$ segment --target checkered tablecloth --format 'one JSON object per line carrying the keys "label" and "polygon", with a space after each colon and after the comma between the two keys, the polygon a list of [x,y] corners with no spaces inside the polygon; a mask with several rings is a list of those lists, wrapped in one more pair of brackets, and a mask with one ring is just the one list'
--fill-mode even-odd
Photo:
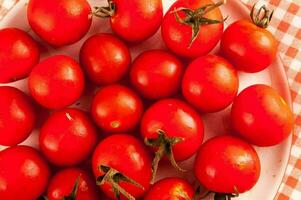
{"label": "checkered tablecloth", "polygon": [[[284,61],[289,83],[290,85],[292,97],[294,112],[296,116],[296,124],[293,139],[293,145],[289,162],[285,175],[277,196],[276,196],[275,200],[301,200],[301,134],[299,134],[301,131],[301,50],[301,0],[263,0],[260,2],[265,2],[270,8],[274,8],[275,10],[274,16],[269,29],[276,37],[280,41],[279,52]],[[18,0],[0,0],[0,20],[4,17],[7,12],[13,7]],[[249,8],[259,0],[242,0]]]}

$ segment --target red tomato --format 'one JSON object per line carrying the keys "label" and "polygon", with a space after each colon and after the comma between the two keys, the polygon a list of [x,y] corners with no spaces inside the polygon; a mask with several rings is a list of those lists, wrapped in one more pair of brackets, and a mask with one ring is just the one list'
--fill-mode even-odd
{"label": "red tomato", "polygon": [[[161,32],[162,30],[162,34],[163,40],[169,49],[175,53],[181,56],[190,58],[194,58],[199,56],[204,55],[211,51],[216,45],[220,39],[222,35],[223,31],[223,17],[218,7],[221,4],[215,4],[215,6],[211,0],[194,1],[196,0],[177,0],[171,7],[165,16],[163,22]],[[199,8],[204,8],[207,6],[203,13],[198,11]]]}
{"label": "red tomato", "polygon": [[[80,169],[76,168],[69,168],[60,171],[53,176],[48,186],[47,193],[47,200],[61,200],[65,198],[74,196],[76,197],[72,200],[99,200],[98,188],[96,186],[94,178],[93,178],[86,172]],[[76,193],[72,193],[74,189],[78,189]]]}
{"label": "red tomato", "polygon": [[7,86],[1,86],[0,89],[0,145],[13,146],[18,144],[24,141],[30,134],[35,126],[36,116],[33,106],[30,101],[28,97],[21,91],[15,88]]}
{"label": "red tomato", "polygon": [[253,144],[260,146],[272,146],[278,144],[287,138],[290,134],[293,128],[294,122],[294,117],[292,112],[290,108],[280,95],[272,88],[268,86],[259,84],[251,86],[242,91],[235,100],[233,104],[231,114],[232,124],[234,128],[240,135]]}
{"label": "red tomato", "polygon": [[153,179],[154,179],[159,161],[165,154],[175,168],[180,169],[176,164],[175,161],[183,161],[194,155],[202,143],[204,134],[204,129],[201,117],[199,115],[194,109],[184,102],[176,99],[166,99],[157,102],[150,107],[145,113],[142,119],[141,126],[141,132],[142,136],[148,145],[155,148],[152,149],[156,152],[156,156],[153,162],[155,168],[153,172]]}
{"label": "red tomato", "polygon": [[159,99],[169,97],[176,94],[179,89],[184,70],[184,67],[180,60],[179,60],[173,55],[165,51],[161,50],[151,50],[142,53],[135,60],[131,69],[130,76],[132,84],[139,92],[142,96],[148,99]]}
{"label": "red tomato", "polygon": [[121,41],[113,35],[104,33],[100,33],[92,36],[85,42],[81,49],[80,54],[80,60],[83,67],[84,67],[89,78],[94,82],[101,85],[111,84],[120,80],[126,73],[128,69],[131,62],[131,57],[130,52],[127,46]]}
{"label": "red tomato", "polygon": [[97,135],[96,130],[93,124],[89,118],[84,112],[77,109],[67,108],[60,111],[53,113],[48,119],[43,126],[40,133],[39,140],[40,144],[40,148],[48,160],[57,165],[62,166],[69,166],[78,164],[84,160],[91,154],[96,144],[97,139]]}
{"label": "red tomato", "polygon": [[185,73],[182,84],[182,92],[187,101],[198,109],[203,112],[214,112],[219,111],[225,108],[231,104],[236,96],[238,91],[239,83],[237,72],[233,66],[223,58],[213,55],[206,55],[208,56],[201,57],[195,60],[190,64]]}
{"label": "red tomato", "polygon": [[202,145],[195,160],[194,171],[196,177],[205,188],[211,191],[228,195],[245,192],[249,190],[255,185],[259,178],[260,174],[260,161],[256,152],[252,146],[240,139],[230,136],[225,135],[210,139]]}
{"label": "red tomato", "polygon": [[84,75],[79,64],[70,57],[61,55],[57,55],[46,59],[36,66],[31,73],[29,77],[28,84],[30,92],[33,97],[38,103],[47,108],[52,109],[59,109],[70,105],[76,101],[81,95],[84,89],[85,82],[84,79]]}
{"label": "red tomato", "polygon": [[7,200],[32,200],[37,199],[43,193],[46,188],[50,175],[50,171],[48,166],[45,160],[41,156],[38,151],[30,147],[24,146],[16,146],[4,150],[0,152],[0,192],[0,199]]}
{"label": "red tomato", "polygon": [[[265,28],[267,27],[270,20],[269,11],[268,16],[263,17],[262,21],[255,22],[253,23],[248,20],[240,20],[230,25],[225,31],[222,37],[221,44],[221,49],[222,53],[237,69],[252,73],[261,71],[268,67],[275,59],[276,56],[278,43],[274,36],[267,30]],[[265,20],[266,25],[261,23],[264,22],[264,18],[269,20]]]}
{"label": "red tomato", "polygon": [[192,187],[186,180],[179,178],[166,178],[162,180],[161,180],[152,186],[152,187],[149,191],[144,198],[144,200],[188,200],[193,199],[194,193],[194,191]]}
{"label": "red tomato", "polygon": [[49,1],[41,0],[30,0],[28,4],[27,13],[28,22],[35,33],[45,41],[50,44],[54,46],[62,46],[71,44],[76,42],[82,38],[88,31],[90,27],[92,17],[91,12],[91,8],[89,4],[86,0],[53,0]]}
{"label": "red tomato", "polygon": [[[150,187],[151,171],[151,161],[150,156],[144,146],[139,140],[132,136],[124,134],[116,134],[108,137],[101,141],[96,148],[92,159],[92,163],[93,171],[95,176],[100,182],[100,187],[105,194],[111,198],[117,199],[113,191],[112,185],[112,181],[118,185],[133,197],[138,198],[142,196]],[[122,192],[121,199],[127,199]],[[143,189],[139,188],[137,185],[138,184],[143,187]],[[131,180],[137,183],[136,185],[132,182],[128,182]],[[106,178],[102,177],[106,174]],[[108,168],[105,170],[103,169]]]}
{"label": "red tomato", "polygon": [[163,17],[163,13],[162,0],[147,0],[149,1],[133,0],[130,1],[126,0],[113,0],[108,2],[111,4],[107,7],[97,8],[95,14],[96,16],[105,17],[110,17],[111,26],[114,32],[123,39],[129,42],[141,42],[147,39],[157,32],[161,24]]}
{"label": "red tomato", "polygon": [[6,28],[0,30],[0,72],[1,70],[0,77],[0,83],[7,83],[15,81],[27,77],[32,69],[39,61],[40,57],[40,53],[39,48],[37,44],[33,38],[28,34],[20,29],[14,28]]}
{"label": "red tomato", "polygon": [[92,102],[91,108],[91,112],[94,119],[98,126],[104,130],[110,133],[123,132],[128,132],[134,129],[138,124],[142,115],[143,111],[143,104],[139,97],[130,89],[124,86],[120,85],[110,85],[99,90],[94,98]]}

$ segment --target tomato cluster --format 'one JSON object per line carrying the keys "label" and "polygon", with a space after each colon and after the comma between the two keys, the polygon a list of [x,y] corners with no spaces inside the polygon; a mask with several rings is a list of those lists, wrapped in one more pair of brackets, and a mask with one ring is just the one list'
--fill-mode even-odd
{"label": "tomato cluster", "polygon": [[[79,63],[67,55],[54,55],[39,62],[40,56],[39,44],[28,33],[16,28],[7,28],[0,30],[0,83],[9,83],[28,77],[29,98],[25,92],[10,86],[0,86],[0,145],[9,147],[0,152],[0,200],[34,200],[40,198],[51,200],[80,200],[113,199],[180,200],[202,199],[200,189],[195,190],[186,180],[172,177],[155,182],[160,160],[169,162],[181,172],[187,171],[177,164],[196,155],[193,170],[196,180],[210,193],[214,193],[215,199],[230,199],[251,189],[259,179],[261,168],[259,157],[252,145],[263,147],[277,145],[286,139],[292,131],[294,121],[292,111],[276,90],[266,85],[253,85],[238,93],[239,85],[238,70],[253,73],[265,69],[274,61],[277,50],[277,41],[266,28],[273,14],[263,6],[256,14],[253,7],[251,14],[252,20],[240,20],[231,24],[224,32],[224,18],[219,8],[224,2],[177,0],[163,17],[162,0],[108,0],[108,6],[92,8],[87,0],[29,0],[27,11],[29,25],[44,43],[56,48],[78,42],[89,31],[92,21],[98,17],[109,18],[113,34],[98,33],[85,40],[79,53]],[[203,114],[221,111],[229,107],[230,123],[234,134],[220,135],[203,143],[206,125],[202,119]],[[161,25],[162,38],[168,50],[155,49],[142,52],[133,62],[129,46],[145,41],[157,32]],[[88,112],[71,106],[92,87],[100,87],[93,95]],[[33,130],[39,128],[39,151],[29,146],[18,145],[27,139]],[[220,55],[208,55],[220,40]],[[40,115],[39,110],[51,111],[46,121]]]}

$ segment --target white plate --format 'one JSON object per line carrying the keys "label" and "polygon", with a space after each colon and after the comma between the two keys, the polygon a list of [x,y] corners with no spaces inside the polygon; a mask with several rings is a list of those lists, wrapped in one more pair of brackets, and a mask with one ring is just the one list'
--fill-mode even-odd
{"label": "white plate", "polygon": [[[289,157],[292,139],[290,136],[286,141],[276,146],[268,148],[256,148],[259,154],[262,166],[262,171],[258,184],[250,191],[242,195],[237,199],[246,200],[272,200],[276,195],[285,172]],[[261,83],[273,86],[284,98],[291,107],[291,100],[287,80],[281,59],[278,56],[274,63],[266,70],[262,72],[254,74],[250,74],[240,73],[240,90],[252,84]],[[50,55],[59,54],[65,54],[73,57],[78,61],[78,52],[82,44],[88,36],[98,32],[111,32],[108,20],[95,18],[94,17],[92,26],[89,33],[86,37],[76,44],[55,50],[50,47],[46,47],[45,51],[42,55],[42,59]],[[229,108],[224,111],[218,113],[205,115],[203,116],[206,128],[205,133],[206,139],[216,135],[226,133],[229,128]],[[9,27],[18,27],[28,32],[39,40],[29,28],[26,16],[26,0],[20,0],[17,4],[0,23],[0,28]],[[249,11],[239,0],[228,0],[226,5],[221,7],[224,15],[229,15],[226,26],[236,20],[243,18],[249,18]],[[161,40],[159,31],[155,36],[141,44],[131,47],[133,58],[137,56],[142,50],[160,48],[165,48]],[[184,177],[193,184],[197,184],[194,179],[192,173],[186,173],[182,174],[175,171],[168,165],[161,165],[160,168],[158,178],[162,178],[168,176],[177,176]],[[23,143],[32,146],[37,147],[37,130],[35,130],[31,136]],[[22,80],[12,84],[8,84],[19,88],[27,92],[27,80]],[[85,96],[81,100],[80,108],[87,109],[89,104],[89,97]],[[187,169],[192,169],[193,159],[181,163],[181,166]],[[91,5],[106,5],[106,0],[90,0]],[[163,0],[165,12],[175,0]],[[0,146],[0,150],[4,148]]]}

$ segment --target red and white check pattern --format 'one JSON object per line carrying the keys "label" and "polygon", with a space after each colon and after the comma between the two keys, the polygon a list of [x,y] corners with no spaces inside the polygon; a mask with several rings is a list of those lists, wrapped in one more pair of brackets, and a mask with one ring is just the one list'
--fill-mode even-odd
{"label": "red and white check pattern", "polygon": [[[301,0],[262,0],[258,3],[264,3],[275,10],[274,17],[268,29],[276,36],[280,43],[279,52],[284,61],[289,83],[290,85],[292,97],[294,111],[296,118],[296,124],[293,139],[293,145],[290,159],[285,176],[275,200],[301,200],[301,135],[299,134],[301,131],[301,50],[300,52],[301,44]],[[13,7],[18,0],[0,0],[0,20],[4,17],[7,12]],[[257,0],[242,0],[250,9],[253,4],[257,2]]]}

